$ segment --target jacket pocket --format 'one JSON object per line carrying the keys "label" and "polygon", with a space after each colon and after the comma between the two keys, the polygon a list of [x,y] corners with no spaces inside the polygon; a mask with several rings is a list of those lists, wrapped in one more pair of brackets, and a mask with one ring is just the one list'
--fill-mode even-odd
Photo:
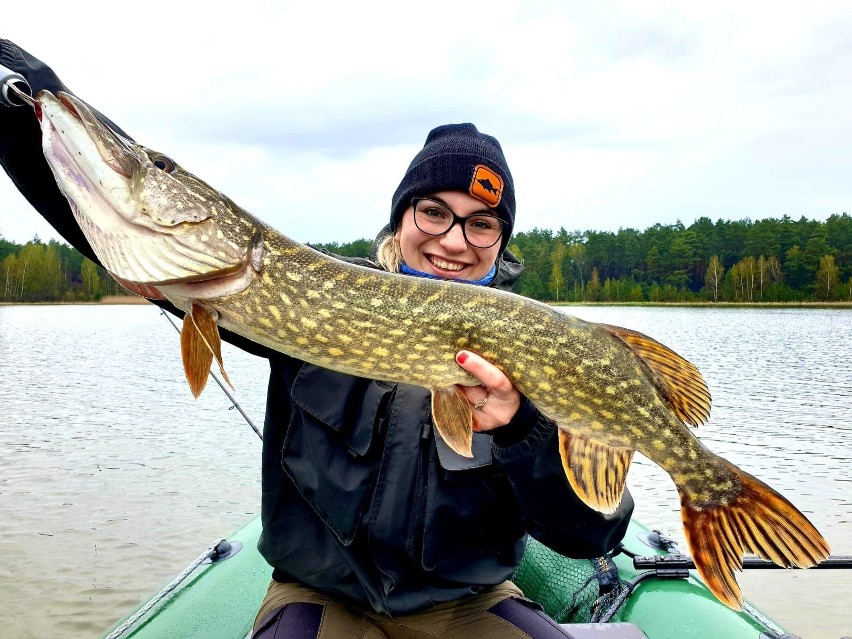
{"label": "jacket pocket", "polygon": [[304,498],[341,542],[347,546],[354,537],[364,508],[368,500],[379,457],[376,443],[378,430],[394,386],[362,378],[350,376],[305,364],[298,373],[291,389],[292,407],[290,422],[282,450],[282,466]]}
{"label": "jacket pocket", "polygon": [[[502,578],[509,566],[520,560],[525,532],[521,510],[508,478],[493,465],[468,470],[450,471],[443,469],[434,456],[429,471],[422,565],[428,571],[433,571],[453,580]],[[482,573],[496,570],[494,577]],[[492,561],[482,561],[488,555],[492,555]]]}

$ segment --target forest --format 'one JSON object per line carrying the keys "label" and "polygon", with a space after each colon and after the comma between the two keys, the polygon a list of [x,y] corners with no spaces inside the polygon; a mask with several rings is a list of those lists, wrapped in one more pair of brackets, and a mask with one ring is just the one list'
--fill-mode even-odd
{"label": "forest", "polygon": [[[743,303],[852,301],[852,217],[843,212],[823,221],[789,218],[734,221],[701,217],[689,226],[657,224],[642,231],[628,227],[617,232],[549,230],[535,229],[514,234],[508,248],[527,266],[516,292],[534,299],[551,302],[724,302]],[[103,296],[121,294],[122,288],[104,271],[68,245],[54,241],[43,243],[37,237],[23,246],[0,238],[0,303],[97,301]],[[361,238],[352,242],[313,245],[344,256],[367,256],[371,241]]]}
{"label": "forest", "polygon": [[99,300],[105,295],[120,295],[126,292],[102,268],[86,258],[74,248],[54,240],[44,243],[37,237],[23,245],[11,242],[0,236],[0,303],[51,302],[78,302]]}
{"label": "forest", "polygon": [[[617,232],[532,230],[514,234],[508,248],[527,266],[516,292],[541,301],[558,302],[733,302],[741,303],[829,301],[852,301],[852,217],[843,213],[833,215],[823,222],[804,218],[795,221],[788,216],[777,219],[731,221],[700,218],[689,226],[657,224],[642,231],[629,228]],[[365,256],[369,249],[370,241],[359,240],[348,244],[323,244],[323,248],[338,254]]]}

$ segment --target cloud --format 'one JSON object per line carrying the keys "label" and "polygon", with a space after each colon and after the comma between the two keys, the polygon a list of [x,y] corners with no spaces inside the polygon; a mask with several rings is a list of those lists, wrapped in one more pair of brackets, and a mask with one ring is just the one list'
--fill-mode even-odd
{"label": "cloud", "polygon": [[[730,218],[805,214],[819,219],[849,208],[852,129],[852,7],[840,1],[801,5],[741,3],[507,1],[481,5],[443,1],[417,5],[396,2],[306,3],[249,0],[224,7],[173,0],[167,10],[129,10],[99,0],[74,4],[52,2],[7,8],[3,18],[18,31],[4,33],[53,65],[69,86],[146,144],[170,155],[265,220],[303,241],[346,241],[373,234],[386,220],[391,194],[430,128],[441,123],[471,121],[500,139],[514,173],[519,205],[517,228],[548,227],[613,229],[692,220],[701,215]],[[0,186],[0,233],[19,241],[45,232],[37,216],[7,184]],[[109,15],[106,29],[93,17]]]}

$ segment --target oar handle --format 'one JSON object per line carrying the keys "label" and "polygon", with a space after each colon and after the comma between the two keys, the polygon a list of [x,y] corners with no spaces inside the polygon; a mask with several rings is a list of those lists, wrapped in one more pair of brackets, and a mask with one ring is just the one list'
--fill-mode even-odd
{"label": "oar handle", "polygon": [[[696,568],[691,556],[680,554],[669,554],[667,555],[638,556],[632,557],[635,569],[691,569]],[[832,555],[811,568],[813,569],[852,569],[852,556]],[[772,562],[758,557],[746,556],[743,560],[743,569],[779,569],[784,568]]]}
{"label": "oar handle", "polygon": [[0,103],[4,106],[22,106],[26,104],[25,100],[21,98],[18,92],[22,92],[28,96],[32,97],[32,90],[26,79],[18,73],[0,64]]}

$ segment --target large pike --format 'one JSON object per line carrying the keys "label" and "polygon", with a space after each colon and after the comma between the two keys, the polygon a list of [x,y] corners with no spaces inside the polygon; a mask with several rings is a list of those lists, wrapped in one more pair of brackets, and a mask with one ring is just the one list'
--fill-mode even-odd
{"label": "large pike", "polygon": [[637,450],[668,471],[678,488],[686,537],[701,576],[720,600],[734,608],[741,608],[742,596],[734,575],[747,551],[785,566],[810,567],[829,555],[828,544],[805,516],[775,490],[708,450],[686,427],[708,420],[711,396],[697,368],[652,338],[626,329],[583,321],[526,298],[488,288],[402,276],[344,263],[290,240],[251,216],[223,195],[164,156],[118,136],[75,96],[42,92],[33,104],[42,126],[44,153],[81,227],[104,266],[127,287],[150,297],[164,297],[186,312],[182,334],[184,364],[193,393],[201,392],[214,356],[221,366],[217,325],[296,358],[348,374],[423,386],[431,390],[434,422],[443,439],[459,453],[470,455],[472,408],[456,386],[479,383],[456,364],[454,355],[460,348],[476,352],[500,368],[539,409],[558,424],[563,465],[571,485],[587,504],[606,513],[614,510],[621,498],[633,453]]}

